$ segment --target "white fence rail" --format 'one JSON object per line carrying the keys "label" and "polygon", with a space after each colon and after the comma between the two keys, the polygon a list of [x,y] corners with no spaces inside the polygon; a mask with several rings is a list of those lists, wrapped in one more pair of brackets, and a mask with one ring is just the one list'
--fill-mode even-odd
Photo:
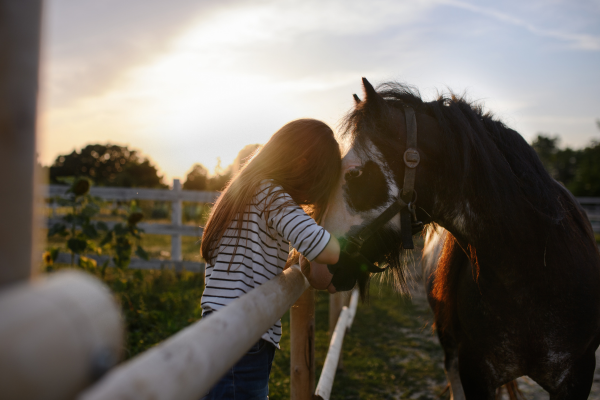
{"label": "white fence rail", "polygon": [[[137,199],[142,200],[171,201],[169,202],[180,201],[185,201],[203,203],[211,203],[215,201],[220,192],[202,191],[182,190],[180,186],[175,184],[180,179],[175,179],[173,189],[122,188],[110,187],[91,187],[90,192],[91,195],[107,200],[122,200],[124,201]],[[49,196],[64,196],[69,187],[65,185],[46,185],[45,188]]]}
{"label": "white fence rail", "polygon": [[585,210],[592,225],[592,227],[595,233],[600,233],[600,197],[578,197],[577,199],[584,209]]}
{"label": "white fence rail", "polygon": [[[212,203],[220,196],[218,192],[182,190],[179,179],[173,179],[173,189],[116,188],[112,187],[94,187],[90,188],[90,194],[105,200],[121,201],[138,200],[149,200],[171,202],[171,224],[155,223],[139,223],[138,225],[145,233],[167,235],[171,235],[171,255],[170,260],[159,260],[155,259],[147,261],[134,258],[130,264],[130,268],[143,269],[159,269],[164,266],[173,266],[177,269],[184,268],[191,271],[198,272],[204,272],[204,263],[191,261],[183,261],[181,245],[181,236],[188,236],[201,238],[203,230],[200,226],[183,225],[182,218],[182,202]],[[65,196],[69,187],[65,185],[47,185],[44,190],[49,198]],[[57,262],[71,262],[70,255],[60,254]],[[61,220],[54,216],[47,220],[48,227]],[[90,256],[98,261],[103,262],[107,257]],[[106,222],[109,228],[113,227],[116,222]]]}
{"label": "white fence rail", "polygon": [[358,302],[358,290],[353,290],[349,308],[344,306],[340,314],[336,324],[335,329],[331,337],[330,346],[324,364],[318,384],[315,392],[314,399],[325,400],[329,400],[337,368],[341,353],[343,341],[346,332],[351,326],[355,315]]}
{"label": "white fence rail", "polygon": [[[189,261],[178,261],[154,259],[146,260],[148,261],[138,258],[132,258],[128,267],[132,269],[148,269],[157,270],[163,268],[172,268],[176,271],[184,270],[199,273],[204,273],[205,266],[204,263]],[[85,257],[90,258],[96,261],[98,265],[102,265],[105,261],[109,261],[109,266],[113,267],[114,265],[111,257],[103,255],[104,256],[94,255],[85,255]],[[71,254],[67,253],[60,253],[55,261],[58,263],[71,264]],[[78,265],[79,259],[79,255],[75,254],[73,260],[75,265]]]}

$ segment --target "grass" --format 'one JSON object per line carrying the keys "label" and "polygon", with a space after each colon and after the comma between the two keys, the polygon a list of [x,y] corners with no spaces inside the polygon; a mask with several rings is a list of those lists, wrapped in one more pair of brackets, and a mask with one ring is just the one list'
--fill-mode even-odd
{"label": "grass", "polygon": [[[416,296],[413,300],[398,295],[388,285],[372,282],[369,303],[359,305],[352,328],[346,336],[343,347],[343,369],[337,371],[331,399],[437,399],[446,383],[442,365],[443,354],[431,330],[432,314],[422,296]],[[187,272],[177,273],[171,270],[144,271],[109,268],[104,279],[121,305],[126,322],[127,336],[125,357],[129,358],[153,346],[201,318],[200,299],[203,288],[203,275]],[[270,383],[270,400],[290,399],[289,312],[282,317],[284,335],[281,344],[282,350],[276,352]],[[316,317],[315,330],[317,381],[324,362],[329,343],[328,326],[329,295],[324,292],[316,292]],[[88,271],[100,278],[99,272]],[[54,269],[68,267],[55,265]]]}
{"label": "grass", "polygon": [[[433,316],[423,297],[418,301],[399,296],[392,288],[384,284],[372,282],[370,298],[368,304],[360,304],[352,327],[345,337],[343,347],[343,369],[338,370],[334,382],[331,399],[437,399],[445,387],[446,381],[442,365],[443,353],[431,328]],[[289,347],[289,317],[287,313],[282,320],[284,332],[281,345],[282,351],[276,353],[271,377],[270,392],[270,399],[289,399],[289,376],[290,370]],[[317,292],[316,299],[315,348],[317,371],[317,380],[324,362],[329,344],[328,327],[328,313],[329,295],[324,292]]]}
{"label": "grass", "polygon": [[[171,235],[159,235],[142,233],[142,238],[140,243],[144,249],[148,252],[151,259],[170,259],[171,245]],[[195,237],[182,236],[182,252],[183,260],[200,262],[203,261],[200,255],[200,239]],[[46,240],[49,247],[58,247],[64,252],[68,252],[66,245],[66,238],[56,235]],[[47,230],[45,229],[43,233],[45,238]]]}
{"label": "grass", "polygon": [[[103,279],[113,293],[122,310],[126,326],[126,335],[125,358],[130,358],[144,351],[176,333],[187,326],[201,318],[200,300],[204,285],[204,278],[202,274],[185,271],[178,273],[170,269],[156,270],[140,270],[108,268]],[[100,270],[90,268],[86,271],[102,280]],[[60,264],[49,268],[53,270],[69,268],[68,264]]]}

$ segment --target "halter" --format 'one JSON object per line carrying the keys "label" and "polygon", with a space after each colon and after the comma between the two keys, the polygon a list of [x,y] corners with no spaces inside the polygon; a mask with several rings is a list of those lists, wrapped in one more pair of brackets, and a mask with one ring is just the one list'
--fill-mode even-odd
{"label": "halter", "polygon": [[414,110],[407,106],[404,110],[405,115],[407,136],[407,148],[403,156],[405,165],[404,184],[399,197],[378,216],[368,224],[364,226],[356,233],[340,240],[342,254],[361,265],[366,265],[370,273],[379,273],[385,271],[388,267],[382,268],[377,266],[361,253],[362,248],[365,242],[396,215],[400,212],[401,224],[402,247],[409,250],[415,247],[411,236],[423,230],[423,223],[417,220],[416,209],[417,194],[414,188],[417,167],[420,161],[420,157],[417,147],[417,124]]}

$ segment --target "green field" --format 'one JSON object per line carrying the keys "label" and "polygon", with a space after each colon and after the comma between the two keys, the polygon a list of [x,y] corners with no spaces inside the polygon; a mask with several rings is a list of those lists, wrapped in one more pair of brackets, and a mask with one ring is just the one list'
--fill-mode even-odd
{"label": "green field", "polygon": [[[343,348],[343,368],[337,372],[331,399],[437,399],[446,384],[442,366],[442,352],[432,332],[432,315],[421,293],[417,290],[413,300],[399,296],[388,285],[372,282],[370,302],[359,305],[352,329],[346,336]],[[121,305],[127,326],[127,336],[125,358],[129,358],[153,346],[201,318],[200,299],[203,287],[203,275],[189,272],[177,273],[171,270],[144,271],[109,268],[104,279]],[[289,313],[282,317],[284,333],[281,344],[282,350],[276,353],[270,384],[271,400],[289,399],[290,373],[289,344]],[[317,379],[323,364],[329,344],[328,329],[328,315],[329,295],[324,292],[316,292],[316,353]],[[87,272],[100,276],[94,269]],[[53,266],[53,270],[68,266]]]}

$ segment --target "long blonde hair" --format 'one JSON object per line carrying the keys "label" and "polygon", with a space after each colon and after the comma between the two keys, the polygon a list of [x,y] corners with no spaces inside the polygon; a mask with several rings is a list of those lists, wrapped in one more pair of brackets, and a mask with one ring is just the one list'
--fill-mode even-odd
{"label": "long blonde hair", "polygon": [[[213,264],[222,237],[233,221],[237,220],[236,228],[238,242],[242,232],[243,214],[257,192],[259,187],[264,180],[269,179],[291,196],[295,203],[304,207],[311,216],[319,216],[325,208],[333,189],[339,180],[341,172],[341,155],[339,146],[330,127],[320,121],[312,119],[299,119],[285,125],[275,133],[265,145],[248,161],[228,184],[214,205],[204,230],[201,248],[201,254],[208,263]],[[270,204],[265,204],[265,213],[273,212]],[[269,196],[273,200],[279,196]]]}

